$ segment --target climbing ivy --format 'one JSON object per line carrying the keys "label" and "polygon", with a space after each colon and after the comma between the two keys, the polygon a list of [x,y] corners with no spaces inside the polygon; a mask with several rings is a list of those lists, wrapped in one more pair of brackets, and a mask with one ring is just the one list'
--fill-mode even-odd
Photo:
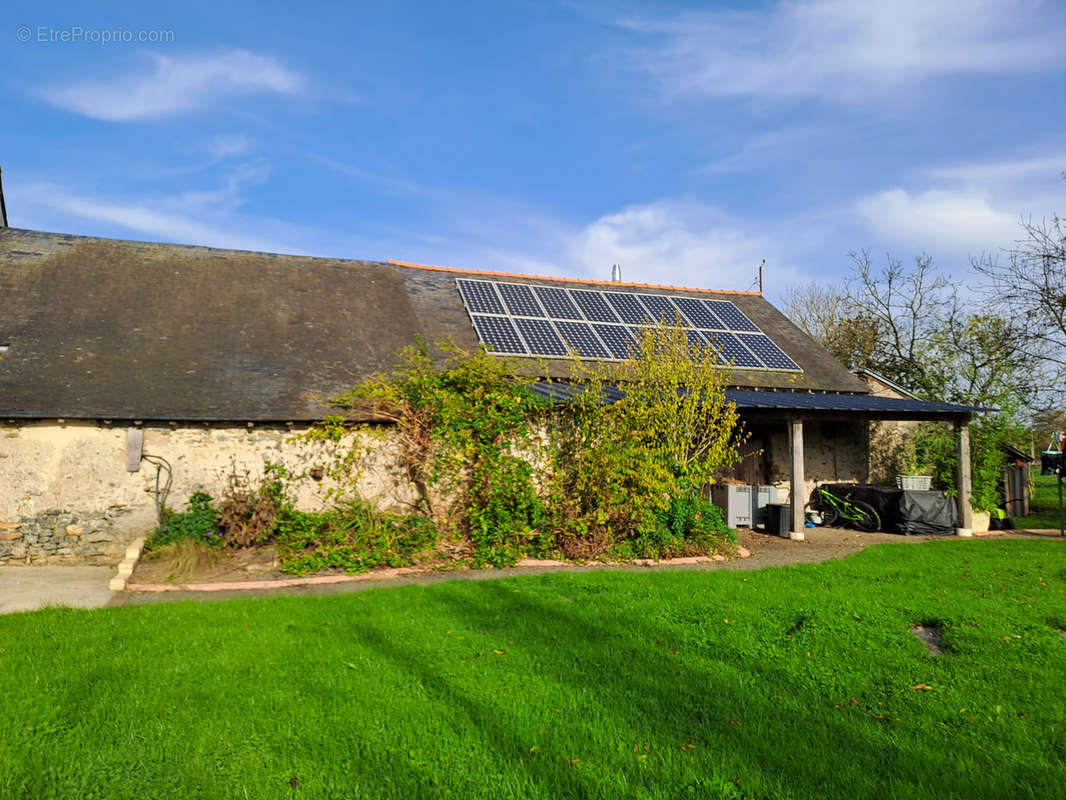
{"label": "climbing ivy", "polygon": [[529,389],[530,379],[515,378],[513,364],[479,349],[470,353],[447,341],[436,345],[443,360],[438,366],[423,341],[402,351],[399,366],[389,375],[375,375],[335,401],[348,409],[369,405],[375,415],[395,421],[402,469],[417,493],[419,509],[437,521],[445,535],[465,541],[475,564],[501,565],[514,562],[522,553],[544,551],[544,511],[533,481],[533,468],[525,455],[535,450],[534,432],[543,404]]}

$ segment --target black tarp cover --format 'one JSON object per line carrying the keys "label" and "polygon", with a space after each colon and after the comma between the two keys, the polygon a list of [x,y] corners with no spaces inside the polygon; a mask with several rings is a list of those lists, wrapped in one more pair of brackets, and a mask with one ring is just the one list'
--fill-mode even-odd
{"label": "black tarp cover", "polygon": [[956,502],[943,491],[900,491],[896,524],[900,532],[907,535],[916,534],[953,534],[956,524]]}
{"label": "black tarp cover", "polygon": [[940,490],[918,491],[906,491],[891,487],[843,484],[830,484],[823,487],[836,495],[866,502],[875,508],[882,520],[882,530],[910,535],[953,534],[957,518],[955,501]]}

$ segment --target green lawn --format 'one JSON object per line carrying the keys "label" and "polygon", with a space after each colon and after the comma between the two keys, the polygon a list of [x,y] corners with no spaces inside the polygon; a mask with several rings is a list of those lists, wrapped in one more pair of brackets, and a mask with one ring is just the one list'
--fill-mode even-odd
{"label": "green lawn", "polygon": [[[1039,475],[1039,461],[1036,466],[1033,472],[1033,477],[1035,489],[1034,496],[1030,505],[1030,515],[1015,518],[1016,527],[1023,529],[1059,529],[1058,478],[1054,475]],[[1066,486],[1064,486],[1064,498],[1066,498]]]}
{"label": "green lawn", "polygon": [[[151,605],[84,611],[54,609],[0,618],[0,798],[453,798],[718,797],[803,798],[1062,797],[1066,786],[1066,602],[1066,544],[1056,541],[954,540],[879,546],[842,561],[750,572],[653,571],[562,573],[496,581],[454,581],[333,596]],[[943,624],[945,655],[930,656],[908,628],[920,622]]]}

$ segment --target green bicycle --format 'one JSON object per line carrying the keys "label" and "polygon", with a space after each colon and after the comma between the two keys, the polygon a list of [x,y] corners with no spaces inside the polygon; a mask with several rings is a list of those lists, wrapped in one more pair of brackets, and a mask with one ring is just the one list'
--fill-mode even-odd
{"label": "green bicycle", "polygon": [[842,497],[821,487],[816,487],[805,510],[819,514],[822,525],[831,527],[839,522],[865,532],[874,532],[881,528],[881,519],[875,508],[866,502],[851,498],[850,492]]}

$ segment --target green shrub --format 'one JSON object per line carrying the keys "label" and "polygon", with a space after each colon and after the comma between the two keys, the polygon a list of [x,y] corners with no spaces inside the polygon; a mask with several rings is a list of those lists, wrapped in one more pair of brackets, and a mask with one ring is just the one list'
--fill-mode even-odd
{"label": "green shrub", "polygon": [[[516,453],[534,450],[534,423],[543,404],[528,388],[531,379],[515,378],[513,364],[479,349],[468,353],[450,342],[437,344],[444,361],[438,365],[423,342],[403,350],[398,368],[386,375],[376,375],[333,401],[349,409],[371,407],[376,416],[395,421],[401,470],[418,494],[417,510],[434,519],[442,535],[458,535],[468,543],[473,562],[479,566],[511,564],[525,552],[542,551],[549,545],[545,540],[546,516],[533,482],[533,467]],[[449,498],[441,507],[433,507],[432,494]],[[338,463],[346,451],[338,449]]]}
{"label": "green shrub", "polygon": [[721,509],[693,492],[673,497],[668,508],[659,510],[654,516],[655,526],[649,529],[642,530],[632,539],[631,550],[633,556],[643,558],[662,558],[711,554],[720,549],[723,544],[736,544],[736,531],[726,526]]}
{"label": "green shrub", "polygon": [[365,501],[355,501],[324,512],[300,512],[288,507],[279,514],[276,535],[283,572],[298,575],[330,568],[342,569],[350,573],[363,572],[379,566],[397,567],[410,565],[432,548],[436,538],[436,528],[431,520],[419,514],[400,515],[377,512]]}
{"label": "green shrub", "polygon": [[164,509],[164,522],[150,534],[145,547],[150,550],[159,548],[168,544],[188,539],[212,546],[217,546],[223,544],[223,534],[218,523],[218,511],[214,506],[211,496],[205,492],[196,492],[188,499],[185,512],[176,512],[170,509]]}
{"label": "green shrub", "polygon": [[[552,413],[547,423],[552,448],[549,475],[551,506],[559,547],[572,558],[593,558],[608,552],[619,556],[660,557],[711,549],[713,522],[703,522],[701,493],[716,471],[737,461],[739,444],[744,440],[735,404],[729,402],[724,391],[730,379],[712,348],[692,346],[683,328],[664,324],[646,328],[630,361],[613,367],[575,361],[571,383],[585,388]],[[615,404],[604,402],[614,385],[625,393]]]}

